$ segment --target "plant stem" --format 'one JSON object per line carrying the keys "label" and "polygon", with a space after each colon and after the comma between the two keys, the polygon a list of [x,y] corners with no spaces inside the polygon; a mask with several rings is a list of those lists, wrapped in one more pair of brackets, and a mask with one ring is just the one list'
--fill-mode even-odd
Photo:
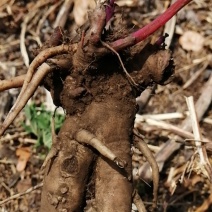
{"label": "plant stem", "polygon": [[[112,47],[117,51],[132,45],[132,39],[134,39],[134,41],[133,45],[143,40],[152,34],[161,27],[175,15],[176,13],[190,2],[193,0],[178,0],[173,4],[163,13],[150,23],[145,26],[137,31],[133,33],[126,38],[117,40],[112,43],[111,44]],[[129,43],[125,43],[128,42],[129,40]]]}
{"label": "plant stem", "polygon": [[192,0],[178,0],[173,4],[162,14],[153,21],[144,27],[137,31],[133,33],[132,34],[133,37],[135,37],[137,43],[143,40],[153,33],[161,27],[168,21],[181,9]]}

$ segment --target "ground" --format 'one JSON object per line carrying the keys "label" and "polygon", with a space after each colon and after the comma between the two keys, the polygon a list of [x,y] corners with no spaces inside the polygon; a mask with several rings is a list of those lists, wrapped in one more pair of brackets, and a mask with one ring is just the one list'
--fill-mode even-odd
{"label": "ground", "polygon": [[[169,34],[167,44],[172,51],[175,64],[175,76],[172,82],[165,86],[150,86],[145,93],[137,101],[140,108],[139,115],[152,114],[162,114],[178,112],[182,114],[181,118],[165,119],[164,122],[183,128],[182,123],[186,116],[187,107],[185,97],[193,96],[196,103],[201,94],[211,101],[211,85],[207,91],[205,86],[210,77],[212,70],[212,26],[212,2],[208,1],[194,1],[178,13],[176,22],[172,21],[169,26],[158,31],[155,35],[155,40],[164,31]],[[48,39],[59,19],[61,24],[63,18],[67,19],[64,25],[67,34],[75,34],[79,25],[83,24],[87,16],[87,10],[91,10],[94,5],[94,1],[66,1],[66,8],[70,7],[70,13],[61,16],[60,12],[63,7],[64,1],[26,1],[19,0],[15,1],[6,0],[0,3],[0,18],[1,22],[0,31],[0,79],[8,79],[26,73],[28,65],[37,53],[39,46]],[[0,211],[39,211],[41,190],[39,186],[43,178],[43,173],[40,168],[47,152],[48,148],[41,145],[35,146],[37,138],[33,135],[25,132],[22,123],[28,121],[26,114],[22,112],[5,134],[0,139]],[[164,159],[164,165],[160,175],[158,211],[212,211],[212,197],[210,193],[212,188],[205,172],[196,166],[192,171],[186,168],[187,162],[191,161],[196,149],[193,141],[185,141],[185,137],[177,138],[183,144],[171,156]],[[120,33],[124,33],[124,27],[132,31],[148,23],[168,7],[170,1],[153,1],[119,0],[117,4],[115,21],[119,22],[123,29]],[[135,127],[141,132],[153,153],[157,153],[171,139],[176,140],[176,131],[166,130],[162,127],[162,122],[157,126],[146,119],[142,122],[138,120],[142,116],[137,116]],[[18,95],[18,88],[0,93],[0,116],[1,122]],[[210,141],[212,140],[212,110],[211,105],[205,109],[203,119],[200,123],[201,134]],[[146,206],[150,205],[152,200],[152,189],[145,181],[151,182],[149,178],[143,175],[143,180],[139,184],[139,192]],[[134,171],[145,163],[145,159],[141,153],[134,149],[133,161]],[[44,102],[46,94],[42,87],[34,95],[33,100],[38,107]],[[207,142],[206,149],[208,158],[211,163],[211,145]],[[21,195],[21,193],[37,185],[39,187],[25,195]],[[3,201],[15,194],[19,195],[5,203]],[[150,96],[149,102],[145,101],[145,94]],[[166,151],[173,151],[168,147]],[[195,160],[191,164],[195,167]],[[179,179],[183,179],[181,184]]]}

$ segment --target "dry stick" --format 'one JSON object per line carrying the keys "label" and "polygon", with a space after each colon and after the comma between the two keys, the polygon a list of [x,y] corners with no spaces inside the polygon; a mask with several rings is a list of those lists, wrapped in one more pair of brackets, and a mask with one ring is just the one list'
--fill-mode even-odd
{"label": "dry stick", "polygon": [[205,123],[212,125],[212,119],[210,118],[204,118],[203,121]]}
{"label": "dry stick", "polygon": [[52,1],[46,1],[40,2],[42,1],[37,1],[37,2],[31,9],[30,13],[28,13],[25,17],[23,22],[21,26],[22,30],[21,28],[20,41],[20,48],[23,59],[26,66],[29,67],[29,59],[25,44],[25,37],[27,26],[27,25],[33,18],[37,13],[38,12],[40,7],[44,6]]}
{"label": "dry stick", "polygon": [[[157,127],[158,128],[169,131],[178,135],[185,138],[189,139],[193,139],[194,137],[194,135],[192,133],[182,129],[179,127],[173,125],[169,123],[163,122],[165,121],[160,121],[149,118],[144,118],[143,122],[144,120],[148,125],[152,125]],[[205,142],[206,143],[210,142],[210,140],[206,138],[202,138],[201,142]],[[138,123],[139,125],[139,123],[138,121],[135,125],[135,129]]]}
{"label": "dry stick", "polygon": [[[207,61],[203,64],[203,67],[202,67],[192,75],[192,77],[183,85],[183,89],[185,89],[189,87],[190,85],[194,83],[194,81],[198,79],[200,75],[204,72],[207,67],[209,63],[209,60]],[[212,60],[212,57],[211,58]]]}
{"label": "dry stick", "polygon": [[[173,36],[175,31],[176,21],[177,20],[176,15],[174,16],[166,23],[163,31],[165,32],[163,34],[165,35],[166,33],[170,36],[166,37],[165,44],[166,42],[166,48],[169,48],[171,44]],[[175,1],[176,0],[171,0],[171,4],[173,4]]]}
{"label": "dry stick", "polygon": [[197,151],[199,154],[200,161],[200,165],[201,169],[206,169],[208,176],[209,179],[212,180],[212,172],[210,164],[205,147],[206,146],[202,146],[202,143],[199,141],[202,140],[202,136],[200,132],[200,130],[199,123],[198,123],[195,109],[192,95],[191,97],[186,98],[187,105],[190,113],[190,116],[193,130],[195,142],[196,148],[197,146]]}
{"label": "dry stick", "polygon": [[176,74],[180,74],[179,73],[184,71],[189,70],[194,67],[201,63],[205,62],[206,61],[210,61],[212,57],[212,54],[208,54],[208,55],[201,58],[195,59],[191,61],[191,64],[184,66],[183,67],[176,70],[175,69]]}
{"label": "dry stick", "polygon": [[[144,115],[136,114],[135,124],[136,123],[142,122],[146,121],[147,117],[149,119],[157,120],[158,121],[162,120],[175,119],[181,119],[186,117],[190,114],[187,113],[189,112],[187,111],[182,113],[180,112],[167,113],[159,114],[142,114]],[[212,119],[208,118],[204,118],[202,121],[205,123],[210,124],[212,125]],[[178,126],[177,128],[179,128]]]}
{"label": "dry stick", "polygon": [[179,119],[185,118],[188,115],[187,112],[183,113],[177,112],[172,112],[174,113],[170,113],[154,114],[147,114],[139,115],[141,114],[136,114],[136,118],[135,122],[137,123],[146,121],[147,118],[152,119],[160,121],[161,120]]}
{"label": "dry stick", "polygon": [[75,140],[81,143],[84,143],[89,145],[96,149],[102,155],[110,160],[114,162],[121,168],[127,167],[125,166],[127,165],[126,161],[122,160],[118,157],[108,148],[93,134],[86,130],[82,129],[77,132],[74,137],[75,137]]}
{"label": "dry stick", "polygon": [[158,195],[159,177],[159,169],[156,161],[152,153],[147,144],[142,138],[136,130],[133,130],[134,133],[136,137],[134,137],[134,143],[139,149],[143,154],[144,156],[147,160],[151,167],[152,171],[153,185],[154,185],[153,192],[153,197],[154,195],[153,202],[153,208],[156,208],[157,204]]}
{"label": "dry stick", "polygon": [[23,132],[19,133],[19,132],[12,135],[8,134],[5,136],[1,138],[0,139],[0,143],[10,141],[14,139],[19,139],[17,138],[23,137],[29,134],[28,132]]}
{"label": "dry stick", "polygon": [[57,2],[50,7],[47,11],[46,13],[45,11],[45,13],[40,20],[37,27],[36,32],[37,36],[39,36],[41,28],[43,24],[46,20],[49,15],[55,10],[56,10],[56,9],[61,3],[61,1],[59,1]]}
{"label": "dry stick", "polygon": [[134,190],[133,195],[133,202],[136,206],[138,210],[138,212],[147,212],[144,204],[137,191],[138,190]]}
{"label": "dry stick", "polygon": [[39,67],[39,69],[38,70],[32,79],[31,83],[29,85],[22,96],[20,101],[16,102],[15,106],[11,109],[2,125],[0,128],[0,136],[1,136],[13,121],[19,113],[24,107],[39,85],[42,80],[46,74],[52,70],[52,69],[48,64],[44,63]]}
{"label": "dry stick", "polygon": [[43,183],[41,183],[37,185],[26,190],[25,192],[19,193],[9,197],[10,198],[5,199],[2,201],[0,201],[0,205],[4,204],[8,202],[21,197],[22,196],[32,192],[33,191],[42,187],[43,185]]}
{"label": "dry stick", "polygon": [[[212,99],[212,91],[211,93],[212,87],[212,73],[209,79],[205,84],[203,88],[201,93],[202,93],[195,105],[197,115],[197,119],[200,121],[211,103]],[[159,168],[160,172],[161,171],[165,162],[174,152],[180,148],[182,144],[176,142],[172,140],[168,140],[161,148],[161,150],[156,154],[155,158],[158,164]],[[140,177],[146,180],[151,180],[151,172],[149,169],[149,165],[148,163],[144,163],[144,165],[139,169]],[[181,128],[187,131],[191,131],[190,118],[186,118],[181,125]],[[177,136],[176,135],[175,140],[179,140],[180,138],[181,137]]]}
{"label": "dry stick", "polygon": [[25,18],[22,24],[21,25],[20,43],[20,49],[24,62],[24,63],[28,68],[29,66],[29,59],[25,44],[25,36],[27,27],[27,23],[36,15],[37,11],[35,10],[33,10],[33,12],[28,14]]}
{"label": "dry stick", "polygon": [[26,75],[24,74],[25,75],[21,75],[8,80],[0,80],[0,92],[11,88],[17,88],[22,86]]}
{"label": "dry stick", "polygon": [[68,14],[74,2],[73,0],[65,0],[65,1],[61,7],[56,19],[55,23],[54,23],[53,27],[56,28],[57,26],[64,27],[67,19],[68,18]]}

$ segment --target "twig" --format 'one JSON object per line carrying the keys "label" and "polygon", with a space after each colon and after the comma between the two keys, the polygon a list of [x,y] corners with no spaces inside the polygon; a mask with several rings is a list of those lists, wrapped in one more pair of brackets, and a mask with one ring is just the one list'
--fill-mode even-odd
{"label": "twig", "polygon": [[49,15],[61,4],[61,1],[59,1],[57,2],[51,6],[48,10],[48,11],[45,12],[45,13],[40,20],[37,27],[36,32],[36,34],[39,38],[40,30],[43,24]]}
{"label": "twig", "polygon": [[205,123],[212,125],[212,119],[210,118],[204,118],[203,121]]}
{"label": "twig", "polygon": [[174,112],[172,113],[155,114],[144,114],[142,115],[136,114],[136,119],[135,121],[136,123],[143,122],[147,119],[152,119],[160,121],[161,120],[179,119],[185,118],[188,115],[187,112],[183,113],[177,112]]}
{"label": "twig", "polygon": [[197,148],[197,152],[198,152],[200,159],[200,165],[201,169],[204,169],[204,167],[207,171],[209,179],[212,180],[212,172],[210,164],[205,147],[206,146],[202,146],[202,143],[199,141],[202,140],[202,136],[200,132],[199,124],[197,120],[197,117],[194,105],[193,99],[192,95],[191,97],[186,98],[187,105],[190,113],[191,122],[193,130],[195,140],[195,144]]}
{"label": "twig", "polygon": [[147,212],[144,204],[137,191],[138,190],[134,190],[133,195],[133,202],[136,206],[138,210],[138,212]]}
{"label": "twig", "polygon": [[63,28],[65,25],[66,21],[68,17],[68,14],[74,2],[73,0],[65,0],[65,1],[61,7],[56,19],[56,20],[53,26],[55,29],[58,25],[59,26]]}
{"label": "twig", "polygon": [[[190,139],[194,139],[194,135],[192,133],[181,128],[173,125],[169,123],[163,122],[165,121],[160,121],[149,118],[145,118],[144,120],[147,124],[155,126],[158,128],[166,130],[174,133],[182,137]],[[209,139],[205,138],[202,138],[201,142],[206,142],[206,143],[210,142]],[[135,128],[139,123],[138,121],[135,125]]]}
{"label": "twig", "polygon": [[[163,31],[165,32],[163,33],[165,36],[166,32],[169,36],[166,38],[166,48],[169,48],[171,44],[172,40],[175,30],[176,20],[177,20],[176,15],[174,16],[166,23]],[[175,0],[172,0],[171,3],[175,2]]]}
{"label": "twig", "polygon": [[28,135],[30,133],[24,132],[19,132],[21,133],[16,133],[13,135],[8,134],[5,136],[1,138],[0,139],[0,143],[10,141],[14,139]]}
{"label": "twig", "polygon": [[200,141],[201,139],[202,141],[202,137],[200,133],[199,124],[197,120],[196,113],[194,105],[193,96],[189,96],[191,97],[186,97],[186,102],[189,110],[191,121],[191,123],[193,130],[195,141],[195,142],[197,149],[198,152],[200,157],[200,163],[203,165],[207,164],[206,163],[203,152],[202,145]]}
{"label": "twig", "polygon": [[[156,114],[142,114],[144,115],[136,114],[135,124],[136,123],[143,122],[147,119],[152,119],[160,121],[161,120],[179,119],[182,119],[188,116],[189,115],[188,111],[187,111],[183,113],[177,112],[170,113]],[[205,123],[210,124],[212,125],[212,119],[206,117],[205,119],[204,117],[202,121]],[[0,83],[1,85],[1,80]]]}
{"label": "twig", "polygon": [[[212,73],[209,79],[205,84],[201,93],[202,93],[195,105],[198,120],[200,121],[211,103],[212,99],[212,91],[211,93],[212,87]],[[160,172],[161,171],[165,162],[174,152],[180,148],[182,144],[174,142],[173,140],[168,140],[161,148],[161,150],[157,153],[155,157],[159,167]],[[140,169],[140,177],[141,177],[146,180],[151,180],[151,173],[149,170],[149,165],[148,163],[144,163],[144,164]],[[191,131],[190,119],[186,118],[183,122],[180,127],[185,130],[187,131]],[[179,140],[180,138],[181,137],[177,136],[176,135],[175,140]]]}
{"label": "twig", "polygon": [[176,70],[175,69],[176,74],[178,74],[183,71],[188,70],[197,65],[201,63],[206,61],[210,61],[212,58],[212,54],[208,54],[208,55],[201,58],[195,59],[191,62],[192,63],[188,65],[183,67]]}
{"label": "twig", "polygon": [[37,185],[28,189],[24,192],[16,194],[12,196],[11,196],[8,198],[2,201],[0,201],[0,205],[4,204],[8,202],[21,197],[22,196],[32,192],[33,191],[42,187],[43,185],[43,183],[41,183]]}
{"label": "twig", "polygon": [[20,48],[23,59],[26,66],[27,67],[29,67],[29,57],[26,49],[25,42],[25,36],[27,27],[27,23],[35,16],[37,11],[35,10],[33,10],[33,12],[28,14],[25,18],[22,24],[21,25],[20,43]]}
{"label": "twig", "polygon": [[0,159],[0,164],[12,164],[16,165],[16,162],[13,160],[9,160],[5,158],[1,160]]}
{"label": "twig", "polygon": [[[193,74],[191,78],[183,85],[183,89],[185,89],[189,87],[193,82],[194,84],[195,79],[196,81],[200,75],[204,72],[207,67],[209,63],[209,61],[208,61],[206,62],[205,62],[203,66],[197,71]],[[212,60],[212,57],[211,58]]]}
{"label": "twig", "polygon": [[37,139],[25,138],[18,138],[18,141],[23,144],[31,144],[35,145],[37,143]]}

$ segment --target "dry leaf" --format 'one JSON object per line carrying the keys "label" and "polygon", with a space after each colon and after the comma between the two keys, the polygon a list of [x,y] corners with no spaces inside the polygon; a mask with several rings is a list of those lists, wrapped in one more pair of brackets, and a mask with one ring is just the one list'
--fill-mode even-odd
{"label": "dry leaf", "polygon": [[29,159],[31,155],[31,153],[30,148],[26,147],[22,147],[16,150],[16,154],[19,158],[18,157],[18,162],[16,167],[17,171],[21,172],[22,171],[24,170]]}
{"label": "dry leaf", "polygon": [[21,193],[19,192],[23,192],[30,188],[31,188],[32,184],[31,179],[24,179],[18,182],[16,187],[18,192]]}
{"label": "dry leaf", "polygon": [[183,49],[190,51],[200,51],[203,47],[204,41],[204,37],[200,34],[194,31],[188,31],[186,32],[180,37],[179,42]]}

